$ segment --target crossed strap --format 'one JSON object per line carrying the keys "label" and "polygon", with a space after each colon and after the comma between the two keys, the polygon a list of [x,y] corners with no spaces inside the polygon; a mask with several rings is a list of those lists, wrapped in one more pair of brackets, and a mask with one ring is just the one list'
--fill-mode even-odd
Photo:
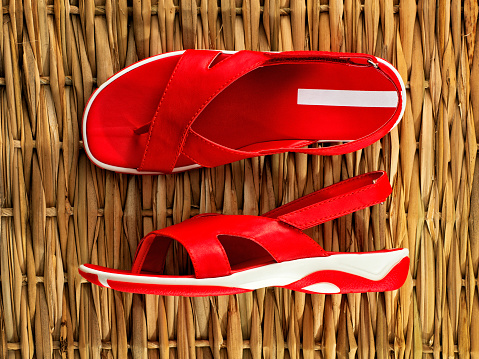
{"label": "crossed strap", "polygon": [[300,148],[315,141],[299,141],[293,146],[270,150],[244,151],[230,148],[214,142],[192,130],[192,125],[202,111],[221,92],[239,78],[259,67],[291,63],[331,61],[340,61],[351,62],[353,58],[356,65],[360,63],[369,67],[368,61],[375,60],[369,55],[361,55],[308,52],[297,53],[293,55],[289,52],[273,53],[242,51],[232,54],[216,63],[215,59],[223,52],[207,50],[186,50],[179,59],[173,71],[151,122],[134,131],[138,134],[148,131],[148,139],[138,171],[159,171],[163,173],[172,173],[181,154],[186,156],[203,167],[213,167],[246,158],[288,151],[293,151],[311,154],[331,155],[350,152],[364,147],[367,143],[367,139],[330,147],[318,148]]}
{"label": "crossed strap", "polygon": [[138,247],[131,273],[148,272],[162,274],[168,249],[174,239],[182,244],[190,256],[195,272],[196,278],[206,278],[230,275],[232,271],[228,258],[218,236],[226,235],[245,238],[255,242],[266,250],[276,262],[281,262],[304,258],[330,255],[312,239],[302,232],[303,230],[384,201],[392,191],[385,171],[377,171],[354,177],[330,186],[284,205],[261,216],[206,214],[198,215],[179,224],[149,233],[141,242]]}

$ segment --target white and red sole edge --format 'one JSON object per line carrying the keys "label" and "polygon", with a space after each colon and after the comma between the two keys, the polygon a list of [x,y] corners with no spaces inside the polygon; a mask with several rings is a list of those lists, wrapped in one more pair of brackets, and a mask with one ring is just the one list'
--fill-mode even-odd
{"label": "white and red sole edge", "polygon": [[332,254],[326,257],[319,257],[302,259],[270,264],[241,271],[222,277],[198,279],[190,276],[137,275],[122,271],[113,271],[107,268],[86,264],[79,266],[79,273],[90,282],[105,287],[126,292],[149,294],[191,296],[225,295],[246,292],[261,288],[276,286],[308,293],[319,293],[326,294],[364,292],[380,292],[398,289],[405,282],[409,268],[408,249],[397,249],[388,251]]}
{"label": "white and red sole edge", "polygon": [[[83,140],[85,152],[91,161],[97,166],[111,171],[123,173],[143,175],[161,175],[161,172],[149,172],[139,171],[134,168],[129,168],[113,166],[100,161],[93,156],[89,148],[86,129],[86,125],[90,108],[94,100],[103,89],[118,78],[136,68],[154,61],[173,56],[177,56],[183,54],[186,50],[181,50],[162,54],[151,57],[130,65],[111,77],[105,82],[93,93],[88,102],[83,115],[82,122]],[[402,105],[401,112],[391,130],[395,128],[402,119],[406,105],[406,90],[404,84],[400,75],[396,68],[386,61],[380,58],[376,58],[376,61],[388,67],[397,77],[401,85],[401,100]],[[194,164],[187,166],[179,167],[174,169],[173,173],[182,172],[202,167],[200,165]],[[223,53],[228,54],[236,53],[238,51],[230,51],[222,50]],[[337,141],[345,142],[338,139]]]}

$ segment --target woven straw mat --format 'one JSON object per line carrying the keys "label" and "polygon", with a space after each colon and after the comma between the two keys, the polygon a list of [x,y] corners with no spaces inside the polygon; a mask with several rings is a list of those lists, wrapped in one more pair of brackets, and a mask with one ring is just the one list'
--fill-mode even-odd
{"label": "woven straw mat", "polygon": [[[0,356],[11,358],[53,357],[91,358],[223,358],[227,357],[346,358],[479,357],[479,300],[477,288],[479,253],[479,171],[475,171],[479,114],[479,46],[476,35],[478,5],[475,0],[321,0],[71,0],[2,0],[0,36],[0,234]],[[137,176],[118,174],[97,168],[85,157],[80,127],[83,108],[93,90],[120,69],[136,61],[163,52],[194,47],[236,50],[311,50],[364,52],[385,58],[397,67],[407,87],[407,106],[403,120],[387,137],[363,150],[343,156],[325,157],[289,153],[251,159],[216,168],[165,176]],[[89,284],[78,275],[78,265],[87,262],[128,269],[141,236],[203,212],[257,215],[323,187],[358,174],[379,169],[387,170],[394,192],[385,203],[319,226],[307,232],[327,250],[364,251],[407,246],[411,254],[410,274],[404,286],[395,292],[339,295],[310,295],[272,287],[234,296],[190,298],[124,294]],[[192,270],[183,248],[176,248],[170,266],[179,271]]]}

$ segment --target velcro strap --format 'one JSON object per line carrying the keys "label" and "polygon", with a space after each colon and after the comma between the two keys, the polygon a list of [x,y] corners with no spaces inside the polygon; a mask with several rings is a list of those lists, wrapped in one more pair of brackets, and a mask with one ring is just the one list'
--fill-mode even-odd
{"label": "velcro strap", "polygon": [[392,190],[387,176],[384,171],[376,171],[351,178],[312,193],[297,200],[291,202],[265,214],[263,216],[270,218],[276,218],[299,229],[306,229],[359,210],[382,202],[389,196]]}

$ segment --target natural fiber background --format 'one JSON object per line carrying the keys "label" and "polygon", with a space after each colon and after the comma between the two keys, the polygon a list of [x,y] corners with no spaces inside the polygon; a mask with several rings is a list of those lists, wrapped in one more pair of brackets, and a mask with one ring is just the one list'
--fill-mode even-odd
{"label": "natural fiber background", "polygon": [[[151,0],[79,0],[3,0],[0,33],[0,210],[0,275],[0,356],[5,357],[145,357],[284,357],[399,358],[479,355],[479,303],[477,283],[479,256],[479,167],[475,171],[479,114],[479,46],[476,42],[477,1],[473,0],[344,0]],[[122,67],[156,53],[194,47],[201,48],[271,50],[323,50],[373,53],[395,63],[407,86],[407,108],[402,122],[391,134],[363,151],[344,156],[327,158],[292,153],[248,160],[222,167],[169,176],[126,176],[98,169],[89,162],[82,148],[80,123],[85,103],[94,89]],[[341,295],[308,295],[275,288],[234,296],[189,299],[125,294],[89,285],[77,273],[78,264],[87,262],[129,269],[138,240],[149,231],[179,222],[200,212],[259,214],[312,191],[357,174],[379,169],[387,169],[394,192],[387,202],[308,231],[326,250],[371,250],[408,246],[411,254],[411,275],[402,289],[397,292]],[[188,268],[185,253],[178,249],[168,265],[172,271]]]}

